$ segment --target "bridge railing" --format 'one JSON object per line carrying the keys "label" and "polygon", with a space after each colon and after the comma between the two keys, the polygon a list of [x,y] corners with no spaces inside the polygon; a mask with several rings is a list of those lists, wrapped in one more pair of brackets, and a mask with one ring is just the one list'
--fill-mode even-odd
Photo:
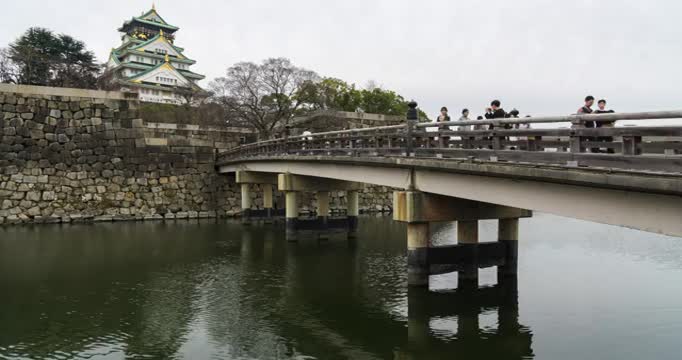
{"label": "bridge railing", "polygon": [[[523,118],[513,118],[435,123],[409,123],[398,125],[344,130],[285,137],[244,145],[220,154],[219,162],[228,162],[247,157],[284,155],[313,156],[396,156],[446,158],[488,161],[531,163],[572,166],[582,166],[681,173],[682,166],[682,125],[666,126],[647,126],[647,122],[654,120],[682,118],[682,111],[664,111],[660,112],[629,113]],[[633,126],[611,126],[613,121],[641,120],[640,124]],[[571,127],[533,128],[533,124],[560,124],[570,123]],[[602,127],[585,127],[592,122],[601,123]]]}

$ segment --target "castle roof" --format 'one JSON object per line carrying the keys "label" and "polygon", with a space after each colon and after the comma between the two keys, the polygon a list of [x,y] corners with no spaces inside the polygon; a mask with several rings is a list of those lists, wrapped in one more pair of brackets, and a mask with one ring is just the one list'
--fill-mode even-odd
{"label": "castle roof", "polygon": [[129,20],[125,21],[121,28],[119,28],[119,31],[126,32],[128,28],[134,24],[138,24],[144,26],[149,26],[156,27],[160,29],[165,29],[167,32],[172,33],[180,29],[179,27],[171,25],[164,20],[158,13],[154,6],[153,8],[140,16],[136,17],[133,17]]}

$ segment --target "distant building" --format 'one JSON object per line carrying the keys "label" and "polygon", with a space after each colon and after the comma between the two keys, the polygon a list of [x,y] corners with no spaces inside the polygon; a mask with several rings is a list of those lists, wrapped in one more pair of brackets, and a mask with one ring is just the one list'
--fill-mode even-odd
{"label": "distant building", "polygon": [[119,47],[112,49],[106,67],[107,71],[110,75],[112,87],[125,91],[137,92],[141,101],[178,104],[184,102],[188,95],[204,93],[196,83],[206,77],[190,71],[190,67],[197,62],[183,55],[184,49],[174,44],[175,34],[180,28],[169,24],[161,17],[154,6],[150,10],[138,17],[134,17],[124,23],[118,31],[122,33],[122,43]]}

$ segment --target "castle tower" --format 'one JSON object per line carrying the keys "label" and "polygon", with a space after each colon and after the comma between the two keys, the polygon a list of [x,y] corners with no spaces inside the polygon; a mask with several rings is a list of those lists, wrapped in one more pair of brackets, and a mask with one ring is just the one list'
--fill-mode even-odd
{"label": "castle tower", "polygon": [[184,49],[174,44],[175,34],[180,28],[169,24],[159,15],[154,5],[152,9],[138,17],[134,17],[126,21],[119,30],[122,34],[122,43],[119,47],[112,49],[106,67],[107,71],[111,74],[114,87],[123,91],[138,92],[140,101],[178,104],[183,103],[190,95],[204,92],[196,83],[206,77],[193,72],[189,68],[197,62],[183,55]]}

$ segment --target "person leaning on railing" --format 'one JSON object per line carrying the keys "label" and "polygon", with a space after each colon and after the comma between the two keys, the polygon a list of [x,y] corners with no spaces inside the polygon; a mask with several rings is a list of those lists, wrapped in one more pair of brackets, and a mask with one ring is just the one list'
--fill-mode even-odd
{"label": "person leaning on railing", "polygon": [[[437,117],[436,122],[438,123],[442,123],[451,121],[451,119],[449,115],[448,116],[448,111],[447,107],[443,106],[440,111],[440,115]],[[438,126],[438,130],[440,131],[447,130],[447,126],[440,124]],[[449,137],[443,137],[443,140],[446,145],[446,148],[449,141]]]}
{"label": "person leaning on railing", "polygon": [[[465,108],[465,109],[462,110],[462,115],[459,119],[459,121],[470,121],[469,114],[469,110]],[[457,127],[458,131],[466,131],[470,130],[470,126],[468,125],[461,125]]]}
{"label": "person leaning on railing", "polygon": [[[607,103],[605,99],[598,100],[598,109],[593,112],[595,114],[602,114],[615,113],[615,111],[610,109],[608,111],[606,108]],[[611,128],[615,127],[615,121],[595,121],[595,126],[598,128]],[[596,137],[596,141],[602,142],[606,142],[610,143],[614,141],[613,137],[607,136]],[[615,153],[614,149],[610,148],[606,148],[606,153]]]}
{"label": "person leaning on railing", "polygon": [[[473,130],[475,131],[486,130],[487,125],[483,124],[478,124],[473,126]],[[484,117],[482,116],[478,116],[476,120],[484,120]],[[477,137],[473,137],[471,138],[475,140],[478,139],[486,139],[484,138]],[[479,146],[476,146],[476,149],[480,149],[483,147]]]}
{"label": "person leaning on railing", "polygon": [[[459,121],[472,121],[469,117],[470,111],[466,108],[461,111],[462,115],[459,119]],[[469,131],[473,128],[472,127],[471,125],[461,125],[457,127],[458,132],[459,131]],[[469,141],[474,141],[476,137],[470,136],[468,138]],[[461,141],[466,139],[462,136],[460,136]]]}
{"label": "person leaning on railing", "polygon": [[436,122],[448,122],[452,120],[448,114],[448,110],[447,107],[443,106],[440,110],[440,113],[436,120]]}
{"label": "person leaning on railing", "polygon": [[[495,119],[499,119],[506,118],[507,114],[501,106],[501,102],[498,100],[494,100],[490,103],[490,107],[485,108],[486,113],[485,114],[485,118],[490,120]],[[489,124],[488,130],[494,131],[495,127],[493,124]],[[486,140],[492,140],[492,137],[487,137]],[[493,149],[493,145],[489,145],[488,148]]]}
{"label": "person leaning on railing", "polygon": [[[516,109],[514,108],[507,114],[507,118],[518,119],[519,117],[520,112]],[[519,124],[513,125],[509,124],[505,124],[504,128],[507,129],[517,129],[519,128]],[[510,140],[517,143],[520,138],[516,136],[511,136],[509,137],[505,137],[505,140]],[[514,145],[509,149],[514,150],[518,149]]]}
{"label": "person leaning on railing", "polygon": [[[582,107],[578,109],[577,114],[580,115],[586,115],[591,114],[594,112],[592,108],[595,100],[593,96],[589,95],[585,97],[584,104]],[[585,128],[596,128],[597,126],[595,121],[585,121],[583,124]],[[597,141],[597,137],[585,137],[585,140],[593,142],[593,141]],[[599,148],[591,148],[589,152],[596,153],[600,152]]]}

